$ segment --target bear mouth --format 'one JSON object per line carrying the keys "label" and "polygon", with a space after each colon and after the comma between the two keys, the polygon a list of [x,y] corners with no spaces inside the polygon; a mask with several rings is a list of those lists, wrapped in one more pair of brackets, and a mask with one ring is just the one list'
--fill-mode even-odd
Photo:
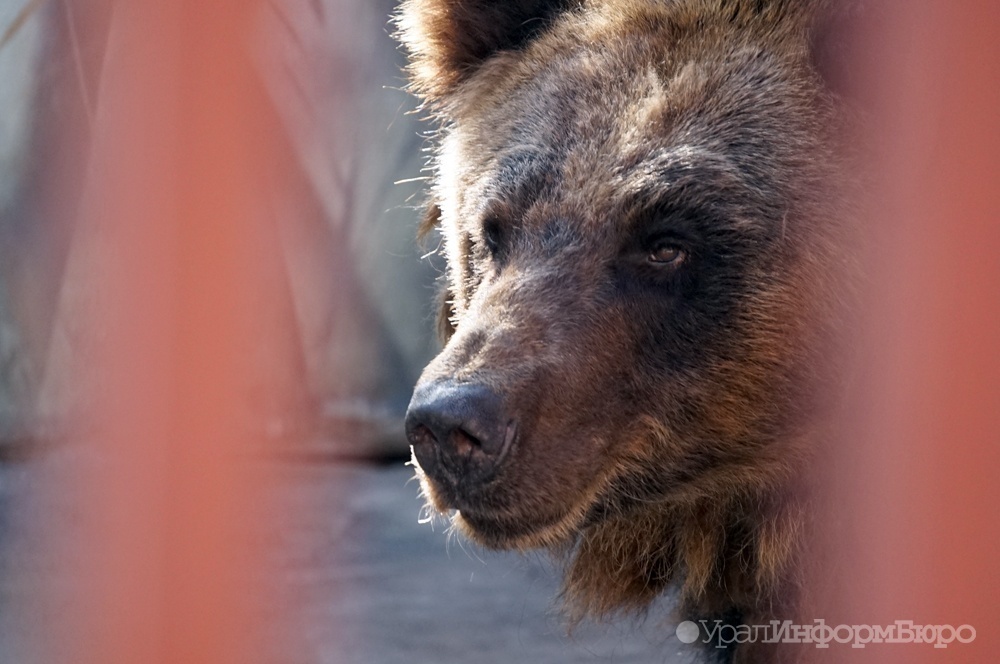
{"label": "bear mouth", "polygon": [[526,549],[552,545],[556,539],[564,539],[553,534],[566,529],[562,524],[568,519],[566,514],[556,514],[532,518],[514,518],[482,511],[468,510],[458,510],[454,519],[455,526],[470,539],[490,549]]}
{"label": "bear mouth", "polygon": [[458,510],[454,515],[452,521],[456,529],[472,541],[489,549],[500,550],[517,550],[524,551],[543,548],[554,549],[564,546],[571,542],[579,531],[585,510],[572,508],[547,514],[534,513],[530,515],[524,514],[497,513],[479,510]]}
{"label": "bear mouth", "polygon": [[491,478],[489,482],[472,484],[444,482],[439,477],[428,473],[414,451],[413,464],[420,480],[423,494],[430,508],[441,514],[450,514],[453,527],[470,540],[489,549],[502,550],[523,550],[561,547],[570,542],[588,522],[596,495],[586,492],[567,504],[556,500],[524,501],[506,485],[502,473]]}

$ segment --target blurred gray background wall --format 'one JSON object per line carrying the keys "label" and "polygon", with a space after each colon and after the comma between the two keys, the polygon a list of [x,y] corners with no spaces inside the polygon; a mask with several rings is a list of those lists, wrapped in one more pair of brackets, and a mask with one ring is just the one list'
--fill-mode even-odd
{"label": "blurred gray background wall", "polygon": [[12,305],[10,287],[13,280],[13,248],[19,229],[15,219],[23,214],[18,205],[23,199],[24,182],[30,169],[29,153],[42,41],[42,25],[38,17],[24,22],[14,31],[23,2],[0,0],[0,33],[3,43],[0,53],[0,441],[21,441],[27,434],[27,421],[32,405],[32,374],[22,333],[17,324]]}
{"label": "blurred gray background wall", "polygon": [[[319,454],[374,457],[405,454],[401,420],[414,380],[435,349],[431,304],[437,269],[413,239],[422,201],[420,124],[412,112],[417,102],[403,90],[402,57],[391,36],[392,0],[282,0],[270,3],[260,17],[260,34],[247,36],[287,134],[281,138],[300,172],[270,191],[271,213],[279,228],[299,346],[293,352],[288,375],[298,383],[292,391],[304,402],[302,421],[269,421],[269,431]],[[88,395],[75,393],[69,377],[96,333],[75,328],[76,313],[100,295],[88,291],[88,274],[100,266],[100,232],[80,223],[79,210],[91,166],[89,136],[103,127],[101,84],[105,50],[115,45],[115,4],[110,0],[0,0],[0,206],[0,444],[7,449],[30,440],[59,438],[59,422],[86,407]]]}

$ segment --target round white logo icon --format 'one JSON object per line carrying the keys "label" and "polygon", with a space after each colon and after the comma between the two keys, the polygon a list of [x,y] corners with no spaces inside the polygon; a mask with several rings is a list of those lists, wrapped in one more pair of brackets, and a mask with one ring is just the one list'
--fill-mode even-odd
{"label": "round white logo icon", "polygon": [[686,644],[691,644],[698,640],[700,632],[698,625],[691,621],[683,621],[676,627],[676,635],[679,641]]}

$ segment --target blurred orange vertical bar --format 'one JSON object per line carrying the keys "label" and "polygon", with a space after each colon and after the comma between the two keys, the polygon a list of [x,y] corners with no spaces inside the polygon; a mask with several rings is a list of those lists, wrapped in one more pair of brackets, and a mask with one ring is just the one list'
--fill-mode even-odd
{"label": "blurred orange vertical bar", "polygon": [[95,173],[86,213],[107,231],[107,256],[98,287],[106,294],[106,306],[85,313],[105,337],[94,363],[111,376],[96,415],[100,449],[109,461],[108,472],[95,483],[92,499],[103,524],[90,544],[101,562],[93,614],[80,617],[90,637],[82,644],[80,661],[104,664],[174,663],[195,664],[244,664],[255,659],[244,644],[254,629],[246,623],[253,598],[248,578],[254,564],[241,519],[260,506],[246,472],[252,431],[247,396],[256,377],[249,352],[256,342],[254,322],[273,315],[273,270],[279,249],[260,212],[260,184],[268,163],[263,99],[249,57],[251,19],[258,3],[247,0],[129,0],[115,3],[95,139]]}
{"label": "blurred orange vertical bar", "polygon": [[864,390],[869,414],[858,438],[844,441],[860,459],[841,496],[845,512],[858,520],[860,538],[845,555],[852,563],[848,583],[854,590],[845,613],[857,622],[890,625],[898,619],[921,625],[969,625],[976,630],[973,643],[872,645],[863,650],[841,649],[838,661],[918,664],[922,662],[990,663],[997,661],[1000,642],[996,613],[1000,592],[1000,478],[1000,110],[1000,4],[993,0],[891,2],[885,33],[876,35],[867,65],[878,69],[878,137],[888,149],[881,202],[873,215],[878,250],[872,252],[873,274],[869,378]]}
{"label": "blurred orange vertical bar", "polygon": [[250,598],[245,566],[253,563],[242,554],[238,518],[260,503],[251,496],[244,465],[253,446],[248,434],[249,422],[249,395],[254,377],[255,320],[269,320],[275,313],[267,308],[278,280],[265,278],[265,252],[281,253],[276,241],[268,246],[260,197],[260,173],[266,162],[263,105],[250,59],[251,19],[258,4],[247,0],[185,0],[179,45],[180,95],[178,165],[177,323],[173,421],[166,508],[165,660],[170,663],[241,664],[251,659],[240,622]]}
{"label": "blurred orange vertical bar", "polygon": [[[932,148],[930,164],[921,181],[926,197],[917,197],[914,208],[923,228],[921,257],[914,278],[943,254],[948,268],[931,293],[937,328],[928,330],[927,372],[922,387],[922,399],[914,404],[915,424],[927,456],[922,456],[922,475],[913,485],[913,516],[932,522],[934,535],[925,552],[927,603],[944,621],[969,623],[979,634],[967,651],[956,647],[948,659],[965,664],[996,662],[1000,644],[996,610],[1000,602],[1000,436],[1000,38],[1000,4],[993,0],[977,0],[958,3],[937,0],[929,17],[929,27],[940,32],[936,46],[940,83],[934,103],[940,104],[940,132]],[[936,418],[923,422],[919,416],[936,404],[944,404]],[[929,654],[927,661],[943,659]]]}

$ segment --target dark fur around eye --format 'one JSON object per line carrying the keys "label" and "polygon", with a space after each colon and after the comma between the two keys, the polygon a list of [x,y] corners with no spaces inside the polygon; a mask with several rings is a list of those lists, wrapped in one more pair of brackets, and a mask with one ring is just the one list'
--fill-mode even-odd
{"label": "dark fur around eye", "polygon": [[502,236],[502,229],[499,220],[495,217],[490,216],[484,221],[483,228],[483,241],[490,255],[494,257],[498,256],[501,250]]}

